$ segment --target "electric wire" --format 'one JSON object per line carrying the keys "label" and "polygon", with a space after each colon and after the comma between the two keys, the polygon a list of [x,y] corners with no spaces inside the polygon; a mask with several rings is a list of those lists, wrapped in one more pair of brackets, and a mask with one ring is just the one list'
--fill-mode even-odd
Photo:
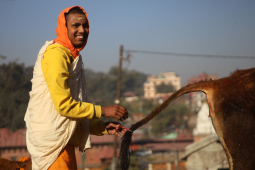
{"label": "electric wire", "polygon": [[237,59],[255,59],[255,56],[236,56],[220,55],[216,55],[200,54],[191,54],[179,53],[163,52],[148,51],[136,50],[125,50],[123,51],[129,54],[132,53],[138,53],[151,54],[164,55],[173,56],[190,57],[196,57],[213,58],[219,58],[234,59],[234,58]]}

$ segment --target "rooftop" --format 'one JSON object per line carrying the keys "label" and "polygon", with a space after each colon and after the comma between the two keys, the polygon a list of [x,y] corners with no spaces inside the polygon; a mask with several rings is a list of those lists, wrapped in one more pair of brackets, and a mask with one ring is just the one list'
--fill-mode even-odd
{"label": "rooftop", "polygon": [[[26,129],[20,129],[14,132],[6,128],[0,128],[0,148],[17,147],[26,147]],[[99,136],[91,135],[91,142],[92,146],[93,144],[97,145],[98,144],[106,144],[113,143],[114,139],[114,137],[113,135],[109,135]],[[120,140],[120,138],[117,139]]]}

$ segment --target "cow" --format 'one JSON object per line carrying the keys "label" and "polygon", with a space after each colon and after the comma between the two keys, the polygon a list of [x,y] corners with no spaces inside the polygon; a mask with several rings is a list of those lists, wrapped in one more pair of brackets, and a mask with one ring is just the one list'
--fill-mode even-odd
{"label": "cow", "polygon": [[32,170],[32,164],[31,159],[25,160],[24,162],[20,161],[13,161],[1,158],[0,159],[0,169],[3,170]]}
{"label": "cow", "polygon": [[131,126],[130,131],[126,131],[122,139],[119,157],[120,168],[123,170],[128,170],[130,162],[130,155],[129,148],[132,142],[131,139],[133,131],[134,131],[152,119],[168,106],[171,102],[180,96],[187,93],[200,91],[205,93],[206,95],[209,107],[209,115],[211,118],[213,126],[223,147],[228,159],[230,170],[255,170],[255,67],[250,69],[242,70],[237,70],[228,77],[216,80],[202,81],[192,84],[190,84],[180,89],[174,93],[166,100],[149,114],[148,116]]}

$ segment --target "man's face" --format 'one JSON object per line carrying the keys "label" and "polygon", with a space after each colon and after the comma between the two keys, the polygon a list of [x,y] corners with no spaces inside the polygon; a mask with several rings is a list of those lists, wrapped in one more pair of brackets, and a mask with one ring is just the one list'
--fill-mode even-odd
{"label": "man's face", "polygon": [[68,36],[71,42],[75,48],[79,48],[83,46],[83,45],[87,39],[89,31],[89,28],[87,20],[84,14],[69,14],[67,18],[67,24]]}

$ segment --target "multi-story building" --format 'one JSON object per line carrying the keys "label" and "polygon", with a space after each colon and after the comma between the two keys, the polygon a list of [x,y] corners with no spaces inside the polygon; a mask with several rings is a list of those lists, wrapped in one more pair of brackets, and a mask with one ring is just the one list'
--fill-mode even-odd
{"label": "multi-story building", "polygon": [[167,72],[163,73],[158,74],[160,75],[154,76],[156,75],[149,76],[148,75],[147,80],[144,84],[144,98],[149,99],[151,99],[159,97],[166,94],[163,94],[157,93],[156,88],[156,86],[161,85],[163,82],[166,86],[167,85],[171,84],[174,88],[176,90],[180,89],[181,87],[181,78],[174,72]]}

